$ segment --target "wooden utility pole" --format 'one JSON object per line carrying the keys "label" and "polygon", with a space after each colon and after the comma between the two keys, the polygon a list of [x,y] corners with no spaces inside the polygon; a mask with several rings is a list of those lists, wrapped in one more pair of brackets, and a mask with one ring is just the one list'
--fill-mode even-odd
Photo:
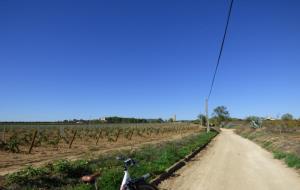
{"label": "wooden utility pole", "polygon": [[206,119],[207,131],[207,133],[210,132],[209,120],[208,109],[208,99],[206,99],[205,104]]}
{"label": "wooden utility pole", "polygon": [[4,127],[3,132],[3,142],[6,143],[6,136],[5,135],[6,131],[6,127]]}
{"label": "wooden utility pole", "polygon": [[199,117],[200,123],[200,127],[204,126],[203,125],[202,121],[202,117]]}

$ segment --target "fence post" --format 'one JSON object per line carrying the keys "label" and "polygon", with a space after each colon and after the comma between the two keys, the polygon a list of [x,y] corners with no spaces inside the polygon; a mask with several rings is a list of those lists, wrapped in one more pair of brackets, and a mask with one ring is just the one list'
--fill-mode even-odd
{"label": "fence post", "polygon": [[34,145],[37,134],[37,130],[35,128],[34,132],[33,137],[30,148],[29,149],[28,154],[30,154]]}
{"label": "fence post", "polygon": [[75,137],[77,133],[77,129],[74,133],[73,137],[69,145],[69,149],[70,149],[72,145],[74,140],[75,140]]}

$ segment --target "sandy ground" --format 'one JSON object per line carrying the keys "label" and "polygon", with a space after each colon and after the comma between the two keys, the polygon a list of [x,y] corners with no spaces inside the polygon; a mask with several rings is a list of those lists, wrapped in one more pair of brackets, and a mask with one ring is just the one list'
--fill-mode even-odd
{"label": "sandy ground", "polygon": [[300,190],[300,176],[295,170],[287,167],[282,161],[274,159],[271,153],[268,152],[254,143],[237,135],[231,130],[224,129],[220,135],[214,139],[207,149],[199,154],[188,164],[177,172],[174,176],[160,184],[160,189],[163,190]]}

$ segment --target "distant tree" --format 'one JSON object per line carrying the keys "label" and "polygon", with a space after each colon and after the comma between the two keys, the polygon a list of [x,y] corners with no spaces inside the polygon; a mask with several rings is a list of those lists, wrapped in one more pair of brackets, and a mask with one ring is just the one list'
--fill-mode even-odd
{"label": "distant tree", "polygon": [[253,121],[257,121],[261,119],[260,117],[256,116],[249,116],[244,119],[249,122]]}
{"label": "distant tree", "polygon": [[157,121],[159,123],[163,123],[164,122],[162,118],[158,118]]}
{"label": "distant tree", "polygon": [[127,118],[119,117],[113,116],[115,117],[106,117],[105,119],[107,123],[141,123],[156,122],[160,122],[162,121],[155,119],[157,120],[152,120],[140,118]]}
{"label": "distant tree", "polygon": [[283,114],[281,117],[282,120],[293,120],[293,115],[289,113],[285,113],[287,114]]}
{"label": "distant tree", "polygon": [[223,106],[220,106],[216,107],[213,111],[213,119],[215,124],[219,126],[220,126],[222,122],[228,121],[230,119],[230,115],[228,109],[227,111],[227,107]]}
{"label": "distant tree", "polygon": [[205,115],[203,114],[199,114],[198,117],[199,122],[204,126],[206,125],[207,119]]}
{"label": "distant tree", "polygon": [[168,122],[174,122],[174,120],[175,119],[172,118],[168,119]]}

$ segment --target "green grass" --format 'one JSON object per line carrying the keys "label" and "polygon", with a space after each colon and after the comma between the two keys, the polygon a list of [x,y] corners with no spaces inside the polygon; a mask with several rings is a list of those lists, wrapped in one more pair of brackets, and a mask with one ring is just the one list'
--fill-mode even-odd
{"label": "green grass", "polygon": [[273,151],[274,158],[277,159],[284,159],[286,157],[286,153],[281,152],[277,151],[275,151],[274,153]]}
{"label": "green grass", "polygon": [[264,148],[269,149],[271,148],[272,144],[272,142],[270,141],[264,141],[262,145]]}
{"label": "green grass", "polygon": [[123,164],[114,158],[118,155],[123,155],[127,157],[130,157],[138,161],[138,166],[130,169],[130,172],[133,177],[137,177],[149,172],[152,176],[156,176],[160,174],[169,167],[190,153],[198,147],[207,143],[218,133],[214,132],[209,133],[203,133],[183,138],[183,139],[166,143],[154,145],[149,145],[135,151],[125,151],[112,153],[108,155],[102,155],[97,159],[88,161],[84,160],[80,160],[72,162],[65,160],[57,161],[44,167],[37,168],[29,167],[19,172],[6,176],[6,182],[8,187],[14,186],[23,189],[45,189],[88,190],[94,188],[90,185],[82,184],[79,180],[80,176],[98,171],[102,172],[101,178],[98,182],[98,186],[103,190],[113,190],[118,189],[122,179],[123,173]]}
{"label": "green grass", "polygon": [[286,164],[290,167],[297,168],[295,169],[300,169],[300,158],[294,154],[288,153],[278,151],[274,151],[276,152],[273,152],[274,156],[274,158],[282,160],[284,160]]}

